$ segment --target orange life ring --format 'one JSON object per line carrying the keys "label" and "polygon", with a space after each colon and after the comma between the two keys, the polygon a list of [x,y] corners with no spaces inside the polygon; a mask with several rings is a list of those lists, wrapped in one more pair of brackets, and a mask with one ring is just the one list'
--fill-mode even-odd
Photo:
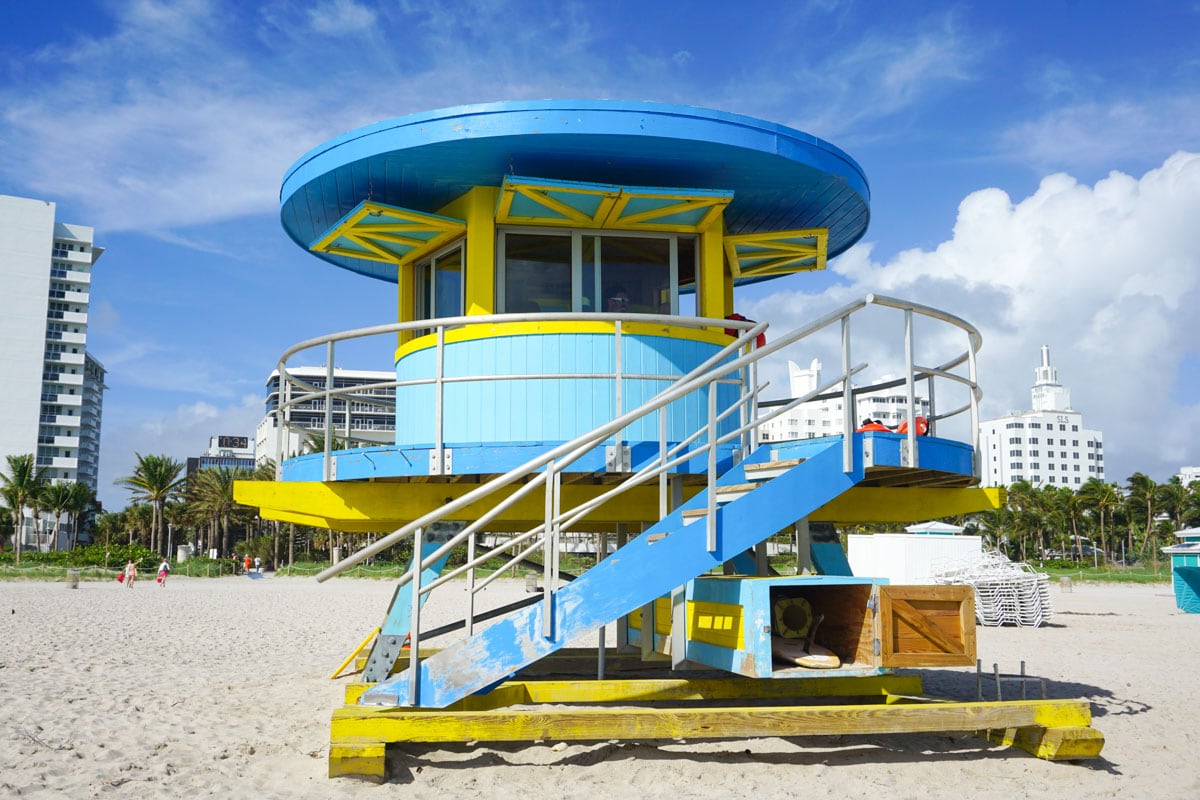
{"label": "orange life ring", "polygon": [[[921,416],[915,418],[915,425],[916,435],[920,436],[924,436],[928,434],[928,420]],[[904,419],[896,429],[896,433],[907,434],[908,430],[908,422]]]}

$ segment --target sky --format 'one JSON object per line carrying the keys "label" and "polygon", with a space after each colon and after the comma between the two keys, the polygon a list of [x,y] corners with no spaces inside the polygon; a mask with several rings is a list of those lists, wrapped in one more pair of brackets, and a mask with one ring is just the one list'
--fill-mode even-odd
{"label": "sky", "polygon": [[[833,142],[863,166],[871,186],[872,224],[863,239],[820,274],[802,274],[737,290],[736,310],[781,332],[873,291],[949,310],[980,328],[984,418],[1026,408],[1043,344],[1087,427],[1104,431],[1107,478],[1120,483],[1137,470],[1163,482],[1182,466],[1200,464],[1200,32],[1200,0],[1140,3],[1062,0],[957,3],[818,0],[744,3],[523,0],[60,0],[48,3],[0,2],[0,193],[55,201],[60,221],[93,226],[104,252],[94,272],[88,349],[107,367],[99,494],[107,510],[123,508],[129,495],[113,481],[132,472],[136,451],[184,458],[202,453],[211,435],[252,433],[263,412],[265,380],[285,347],[313,336],[395,320],[394,291],[307,255],[284,237],[277,213],[284,171],[302,154],[336,135],[387,118],[467,103],[551,98],[648,100],[713,108],[779,122]],[[785,389],[785,364],[771,366],[775,392]],[[346,366],[389,370],[386,362]]]}

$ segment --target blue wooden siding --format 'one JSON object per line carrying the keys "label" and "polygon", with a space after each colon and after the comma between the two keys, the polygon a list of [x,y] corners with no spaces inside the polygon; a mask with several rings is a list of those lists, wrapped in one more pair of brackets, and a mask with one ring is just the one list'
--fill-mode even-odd
{"label": "blue wooden siding", "polygon": [[[566,374],[587,374],[598,378],[522,378],[446,383],[443,440],[445,445],[566,441],[615,418],[614,335],[593,333],[551,333],[495,337],[446,344],[443,374],[447,377]],[[680,376],[720,349],[717,345],[667,336],[622,335],[622,374]],[[428,385],[397,388],[396,444],[403,446],[428,445],[435,441],[435,387]],[[668,441],[680,441],[702,424],[707,414],[707,392],[699,392],[671,404],[668,410]],[[436,374],[436,349],[429,347],[404,357],[397,365],[397,380],[427,379]],[[625,378],[622,385],[622,411],[628,411],[651,399],[668,385],[668,381]],[[623,437],[626,442],[658,441],[658,415],[651,415],[632,424]],[[724,384],[717,389],[719,411],[736,402],[739,387]],[[721,426],[724,432],[737,426],[735,416]]]}

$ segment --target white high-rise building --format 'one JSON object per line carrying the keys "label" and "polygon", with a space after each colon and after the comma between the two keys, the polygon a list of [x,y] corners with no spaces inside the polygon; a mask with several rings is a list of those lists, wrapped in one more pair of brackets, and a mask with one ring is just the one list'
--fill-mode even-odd
{"label": "white high-rise building", "polygon": [[36,462],[53,482],[78,481],[97,489],[104,367],[86,351],[92,270],[103,249],[95,245],[92,227],[57,222],[54,202],[0,195],[0,388],[0,466],[7,455],[36,454]]}
{"label": "white high-rise building", "polygon": [[[288,429],[282,437],[282,460],[280,456],[280,438],[275,410],[281,405],[279,371],[274,369],[267,380],[266,413],[257,427],[254,452],[256,463],[261,464],[270,459],[277,463],[304,452],[306,434],[322,435],[325,427],[325,408],[322,400],[314,399],[292,404],[284,411]],[[333,439],[348,442],[353,447],[392,443],[395,437],[395,388],[382,388],[347,394],[334,400],[331,410]],[[393,372],[334,368],[334,389],[350,389],[371,384],[393,382],[396,378]],[[327,376],[326,366],[288,368],[289,374],[316,388],[324,388]],[[285,386],[285,404],[296,394],[292,387]]]}
{"label": "white high-rise building", "polygon": [[[835,397],[811,401],[761,425],[761,436],[764,441],[777,441],[814,438],[841,434],[844,426],[843,401],[840,387],[829,390],[839,394]],[[907,418],[907,398],[903,386],[891,389],[855,394],[855,413],[851,415],[857,426],[863,419],[877,420],[890,427],[896,427]],[[802,369],[794,362],[788,361],[791,398],[799,398],[817,389],[821,384],[821,362],[814,358],[808,370]],[[929,417],[929,403],[926,397],[915,396],[915,416]],[[764,407],[760,413],[770,413],[770,407]]]}
{"label": "white high-rise building", "polygon": [[1190,485],[1193,482],[1200,481],[1200,467],[1194,466],[1185,466],[1180,469],[1178,476],[1181,482],[1185,487]]}
{"label": "white high-rise building", "polygon": [[1003,417],[983,422],[980,426],[980,454],[983,486],[1007,486],[1025,479],[1035,487],[1062,486],[1077,489],[1090,478],[1105,479],[1102,431],[1084,428],[1081,413],[1071,408],[1069,391],[1059,381],[1056,368],[1051,366],[1048,345],[1041,348],[1041,365],[1035,369],[1035,381],[1031,392],[1032,410],[1010,413]]}

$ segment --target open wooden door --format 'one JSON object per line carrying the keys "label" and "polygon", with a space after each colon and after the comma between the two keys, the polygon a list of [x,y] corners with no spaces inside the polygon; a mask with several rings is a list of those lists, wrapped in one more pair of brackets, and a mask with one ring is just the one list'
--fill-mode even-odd
{"label": "open wooden door", "polygon": [[879,612],[877,618],[877,631],[880,644],[880,667],[920,667],[973,666],[976,662],[974,591],[970,585],[924,585],[900,586],[880,585],[878,589]]}

